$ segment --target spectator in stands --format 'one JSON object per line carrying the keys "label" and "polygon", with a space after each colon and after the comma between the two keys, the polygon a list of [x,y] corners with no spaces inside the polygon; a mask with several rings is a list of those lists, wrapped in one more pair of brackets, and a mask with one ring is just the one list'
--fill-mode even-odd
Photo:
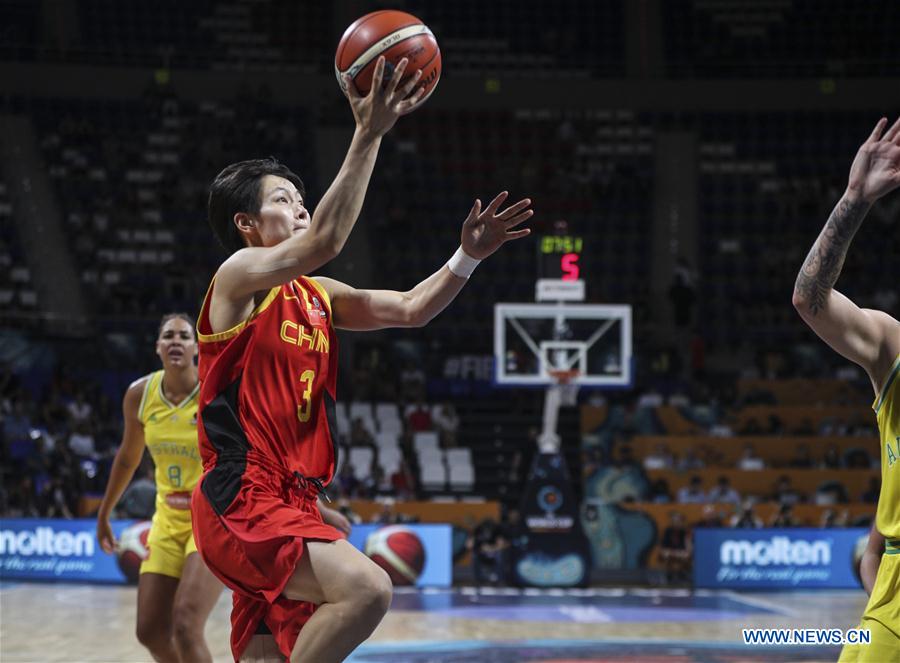
{"label": "spectator in stands", "polygon": [[653,452],[645,457],[643,461],[643,467],[647,470],[657,470],[670,469],[674,467],[674,457],[666,444],[662,443],[656,444]]}
{"label": "spectator in stands", "polygon": [[433,417],[433,423],[440,436],[441,445],[444,449],[457,447],[457,433],[459,426],[459,417],[454,407],[451,403],[443,403],[437,409]]}
{"label": "spectator in stands", "polygon": [[771,527],[795,527],[800,524],[794,516],[792,504],[785,503],[780,506],[778,511],[774,516],[770,524]]}
{"label": "spectator in stands", "polygon": [[650,489],[650,493],[648,497],[650,502],[655,503],[670,503],[672,500],[670,489],[668,483],[664,478],[660,477],[655,480],[651,485]]}
{"label": "spectator in stands", "polygon": [[706,503],[706,495],[702,487],[702,478],[696,475],[691,478],[688,486],[684,486],[678,491],[677,502],[682,504],[693,503]]}
{"label": "spectator in stands", "polygon": [[743,529],[762,528],[762,522],[754,513],[754,505],[752,499],[745,499],[739,510],[730,518],[729,526],[733,528]]}
{"label": "spectator in stands", "polygon": [[685,524],[684,517],[680,512],[671,511],[669,524],[664,531],[660,543],[660,560],[663,565],[665,573],[665,580],[667,584],[686,581],[690,580],[692,545],[692,537]]}
{"label": "spectator in stands", "polygon": [[844,509],[839,512],[833,509],[829,508],[823,511],[821,515],[820,527],[825,528],[834,528],[847,527],[849,516],[848,510]]}
{"label": "spectator in stands", "polygon": [[840,469],[842,465],[842,459],[838,448],[836,444],[833,443],[828,445],[824,454],[821,466],[824,469]]}
{"label": "spectator in stands", "polygon": [[782,474],[776,482],[771,499],[776,502],[782,505],[786,504],[793,505],[799,503],[803,499],[802,495],[793,488],[792,482],[790,476]]}
{"label": "spectator in stands", "polygon": [[869,504],[877,504],[880,495],[881,481],[876,477],[872,477],[869,482],[867,489],[860,495],[860,501]]}
{"label": "spectator in stands", "polygon": [[700,458],[693,447],[688,447],[683,456],[679,458],[676,464],[677,469],[681,471],[690,471],[702,469],[707,465],[702,458]]}
{"label": "spectator in stands", "polygon": [[366,447],[375,449],[375,443],[372,436],[365,426],[362,418],[358,417],[353,420],[351,425],[350,438],[350,447]]}
{"label": "spectator in stands", "polygon": [[76,427],[80,424],[85,424],[90,421],[92,413],[92,407],[86,397],[85,391],[82,389],[77,392],[75,399],[66,406],[72,427]]}
{"label": "spectator in stands", "polygon": [[71,498],[66,492],[63,482],[59,477],[56,477],[45,483],[44,488],[39,498],[41,516],[51,518],[62,518],[71,519],[74,517],[69,505]]}
{"label": "spectator in stands", "polygon": [[410,500],[415,498],[416,492],[416,486],[415,477],[406,458],[402,458],[397,468],[390,478],[391,483],[391,487],[395,496],[399,500]]}
{"label": "spectator in stands", "polygon": [[509,543],[505,538],[497,522],[492,519],[487,519],[478,525],[473,533],[471,545],[474,578],[477,585],[495,584],[502,581],[506,563],[506,559]]}
{"label": "spectator in stands", "polygon": [[701,518],[694,526],[694,530],[702,527],[707,528],[718,528],[723,526],[723,519],[721,513],[716,508],[714,504],[706,504],[703,508]]}
{"label": "spectator in stands", "polygon": [[742,455],[738,462],[738,469],[746,471],[765,469],[765,463],[763,459],[756,454],[754,446],[748,443],[744,447]]}
{"label": "spectator in stands", "polygon": [[359,493],[359,482],[355,476],[353,469],[349,462],[345,462],[340,471],[337,478],[337,482],[342,496],[350,498],[356,498]]}
{"label": "spectator in stands", "polygon": [[116,506],[116,515],[121,518],[144,519],[151,519],[155,511],[155,502],[157,494],[154,466],[145,455],[136,477],[127,488]]}
{"label": "spectator in stands", "polygon": [[95,445],[95,441],[89,426],[89,422],[81,420],[74,425],[74,429],[68,440],[68,447],[76,456],[80,458],[96,460],[98,456]]}
{"label": "spectator in stands", "polygon": [[420,398],[407,414],[407,421],[409,429],[413,432],[418,432],[429,431],[433,429],[433,421],[429,409],[422,399]]}
{"label": "spectator in stands", "polygon": [[835,480],[833,481],[828,481],[818,487],[815,494],[814,500],[817,505],[828,505],[839,504],[848,502],[848,497],[846,489],[840,481]]}
{"label": "spectator in stands", "polygon": [[368,499],[373,499],[383,492],[386,492],[389,488],[384,471],[380,465],[373,456],[367,475],[362,479],[360,492],[362,496]]}
{"label": "spectator in stands", "polygon": [[707,501],[711,503],[729,503],[737,505],[741,503],[741,498],[738,492],[731,486],[730,481],[727,476],[719,476],[717,485],[708,492]]}
{"label": "spectator in stands", "polygon": [[805,443],[800,443],[795,448],[795,453],[793,457],[789,462],[789,467],[800,469],[808,469],[813,467],[814,463],[813,459],[811,455],[809,445]]}

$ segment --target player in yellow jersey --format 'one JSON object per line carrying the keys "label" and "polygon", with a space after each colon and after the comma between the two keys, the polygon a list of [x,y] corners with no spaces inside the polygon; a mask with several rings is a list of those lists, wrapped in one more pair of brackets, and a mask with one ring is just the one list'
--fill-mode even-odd
{"label": "player in yellow jersey", "polygon": [[197,349],[194,324],[186,314],[170,314],[162,318],[155,350],[164,368],[135,381],[126,391],[123,401],[125,425],[122,443],[116,455],[105,494],[98,513],[97,534],[101,546],[107,554],[115,551],[115,542],[110,525],[110,513],[126,488],[141,461],[146,446],[156,466],[155,475],[157,490],[156,509],[148,539],[150,557],[141,565],[138,592],[136,636],[158,662],[212,662],[204,637],[205,623],[221,592],[222,585],[201,560],[193,538],[190,505],[191,491],[202,473],[196,429],[199,382],[195,360]]}
{"label": "player in yellow jersey", "polygon": [[[888,120],[883,117],[859,150],[852,164],[847,188],[810,251],[797,277],[792,302],[805,322],[831,347],[866,370],[875,392],[874,408],[880,433],[882,484],[875,522],[861,569],[864,585],[871,595],[859,627],[871,631],[871,644],[844,646],[840,662],[870,661],[875,662],[900,661],[900,322],[886,312],[860,308],[834,288],[851,241],[871,206],[880,198],[900,187],[900,118],[885,132]],[[884,543],[880,563],[874,548]]]}

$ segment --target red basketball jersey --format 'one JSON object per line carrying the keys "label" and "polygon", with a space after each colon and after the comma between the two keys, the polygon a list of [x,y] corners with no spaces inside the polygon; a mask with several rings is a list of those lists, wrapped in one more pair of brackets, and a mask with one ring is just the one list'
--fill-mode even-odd
{"label": "red basketball jersey", "polygon": [[215,281],[211,284],[198,317],[200,395],[198,435],[205,474],[221,474],[217,481],[205,482],[203,490],[218,513],[222,514],[236,495],[248,461],[287,475],[297,473],[326,485],[332,478],[337,460],[337,449],[332,440],[338,350],[328,295],[319,283],[310,278],[302,277],[271,290],[246,321],[226,331],[213,334],[209,321],[209,308]]}

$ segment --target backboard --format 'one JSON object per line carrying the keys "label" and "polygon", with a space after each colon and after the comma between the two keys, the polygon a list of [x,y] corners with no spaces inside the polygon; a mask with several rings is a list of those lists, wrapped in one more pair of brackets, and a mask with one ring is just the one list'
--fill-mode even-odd
{"label": "backboard", "polygon": [[557,383],[548,371],[576,370],[579,374],[571,381],[575,385],[621,387],[630,385],[632,380],[632,330],[631,309],[630,305],[501,303],[495,305],[494,353],[495,359],[495,380],[498,385],[515,386],[530,386],[551,385]]}

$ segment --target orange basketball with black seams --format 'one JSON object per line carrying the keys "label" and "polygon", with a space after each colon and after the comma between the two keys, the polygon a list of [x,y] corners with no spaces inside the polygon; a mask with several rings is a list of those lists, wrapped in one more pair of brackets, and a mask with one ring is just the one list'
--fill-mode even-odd
{"label": "orange basketball with black seams", "polygon": [[422,69],[422,76],[413,93],[420,88],[424,89],[423,96],[414,108],[418,108],[433,92],[441,76],[441,53],[433,33],[420,19],[408,13],[394,10],[382,10],[365,15],[349,26],[340,40],[335,58],[335,73],[343,90],[342,74],[349,73],[360,93],[366,95],[370,91],[375,67],[378,57],[384,55],[386,62],[384,80],[389,81],[397,64],[405,57],[409,60],[404,77],[399,84],[401,88],[417,70]]}

